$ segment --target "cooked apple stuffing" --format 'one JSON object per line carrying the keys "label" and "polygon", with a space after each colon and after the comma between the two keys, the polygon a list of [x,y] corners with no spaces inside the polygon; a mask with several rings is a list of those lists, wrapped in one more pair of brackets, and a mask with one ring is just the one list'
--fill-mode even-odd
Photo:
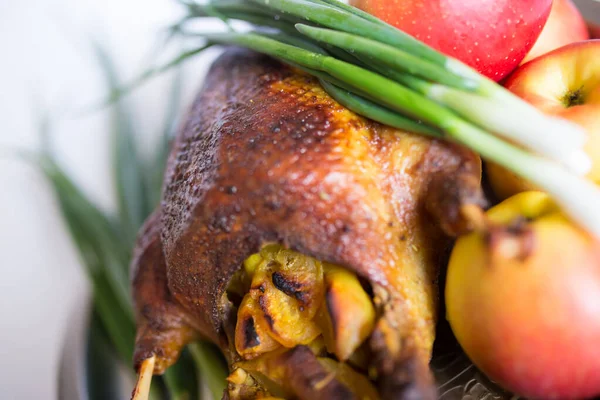
{"label": "cooked apple stuffing", "polygon": [[313,385],[326,385],[335,380],[351,390],[353,395],[361,399],[378,399],[377,392],[365,374],[366,360],[365,349],[360,347],[373,331],[375,320],[375,309],[366,288],[354,273],[344,268],[323,262],[277,245],[267,245],[260,252],[249,257],[230,285],[229,294],[240,299],[235,332],[235,348],[242,361],[236,362],[228,381],[237,388],[237,398],[263,398],[275,396],[287,399],[293,391],[290,386],[294,383],[289,381],[289,368],[298,368],[290,364],[318,362],[319,366],[314,371],[324,373],[322,381],[316,380]]}

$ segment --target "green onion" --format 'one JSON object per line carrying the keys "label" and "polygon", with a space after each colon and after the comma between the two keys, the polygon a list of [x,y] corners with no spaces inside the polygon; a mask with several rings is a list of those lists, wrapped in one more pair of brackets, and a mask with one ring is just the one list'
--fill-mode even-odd
{"label": "green onion", "polygon": [[[257,15],[270,16],[269,11],[256,4],[252,4],[246,1],[232,0],[221,0],[219,1],[209,3],[210,8],[214,9],[224,16],[228,16],[232,13],[243,15]],[[206,17],[210,17],[211,13],[209,9],[207,9],[207,4],[187,3],[189,13],[193,16]]]}
{"label": "green onion", "polygon": [[[436,137],[442,137],[443,133],[433,128],[422,123],[422,121],[415,121],[400,115],[371,101],[364,97],[352,92],[345,83],[323,72],[304,67],[294,63],[289,64],[318,78],[321,84],[324,88],[334,99],[347,108],[360,115],[368,115],[370,119],[395,128]],[[267,34],[263,33],[262,36],[277,40],[283,43],[294,45],[301,48],[321,54],[327,54],[327,52],[316,45],[301,38],[280,33],[278,34]]]}
{"label": "green onion", "polygon": [[447,57],[436,51],[409,35],[386,24],[378,24],[337,6],[302,0],[249,0],[254,3],[260,4],[284,14],[289,14],[297,18],[312,22],[330,28],[367,37],[402,49],[416,56],[423,58],[439,65],[445,65]]}
{"label": "green onion", "polygon": [[[499,107],[498,102],[491,99],[464,92],[441,85],[430,85],[425,94],[430,98],[438,101],[479,126],[494,132],[538,154],[546,157],[568,167],[578,175],[583,175],[589,172],[592,166],[590,159],[580,147],[583,143],[574,147],[577,142],[576,135],[565,135],[564,131],[555,128],[566,122],[555,118],[533,119],[517,110],[510,115],[505,107]],[[565,126],[565,128],[575,133],[581,130],[577,127]]]}
{"label": "green onion", "polygon": [[380,42],[353,34],[327,29],[313,27],[302,24],[296,24],[296,29],[304,35],[319,42],[323,42],[340,48],[350,52],[360,54],[368,59],[408,73],[412,75],[452,87],[470,90],[476,88],[476,83],[469,79],[462,77],[450,74],[443,68],[397,48]]}
{"label": "green onion", "polygon": [[512,146],[493,136],[486,134],[478,129],[468,125],[457,127],[454,137],[459,141],[482,155],[481,156],[502,166],[525,178],[537,186],[545,189],[553,198],[571,217],[592,234],[600,239],[600,214],[597,209],[600,202],[600,189],[592,182],[583,178],[575,176],[559,165],[542,158],[531,155],[521,149]]}
{"label": "green onion", "polygon": [[[285,21],[280,21],[281,16],[293,22],[291,17],[310,21],[336,30],[324,30],[304,25],[300,28],[305,33],[324,41],[329,52],[339,59],[359,64],[330,46],[335,43],[339,47],[352,53],[364,51],[376,62],[403,69],[416,76],[421,76],[434,82],[475,92],[492,100],[488,102],[498,118],[507,122],[506,114],[513,115],[513,123],[501,126],[508,129],[496,133],[536,153],[561,163],[578,175],[584,175],[591,167],[591,162],[582,150],[585,139],[585,132],[577,126],[545,116],[539,111],[457,60],[444,56],[426,45],[368,14],[335,0],[251,0],[262,8],[255,9],[247,2],[231,0],[224,3],[217,1],[213,7],[221,7],[222,12],[232,18],[241,19],[262,26],[269,26],[291,32]],[[470,119],[462,112],[465,108],[444,91],[429,91],[421,87],[421,92]],[[494,129],[493,118],[479,118],[475,114],[472,121],[487,129]],[[271,9],[271,18],[278,18],[276,23],[269,23],[269,18],[263,16],[260,21],[253,21],[252,13],[264,13]],[[416,90],[420,82],[413,80],[408,83],[409,76],[400,82]],[[390,70],[390,77],[399,76]],[[471,109],[472,114],[477,113],[479,109]],[[245,8],[249,13],[238,12]]]}
{"label": "green onion", "polygon": [[[128,207],[139,212],[140,218],[136,219],[125,213],[119,219],[108,216],[89,200],[58,164],[50,150],[49,125],[45,118],[40,125],[43,147],[41,154],[22,153],[23,158],[30,160],[40,167],[55,193],[65,223],[78,250],[92,287],[94,306],[101,324],[120,359],[127,365],[132,361],[136,328],[133,308],[129,291],[130,286],[128,268],[133,247],[131,232],[136,233],[156,202],[162,185],[162,174],[168,149],[168,143],[175,116],[179,110],[180,77],[176,76],[171,95],[171,106],[161,145],[151,163],[142,165],[137,150],[137,145],[131,131],[122,127],[129,127],[129,114],[120,104],[115,107],[120,124],[115,127],[113,154],[121,168],[114,174],[115,192],[120,196],[127,196],[129,188],[119,188],[121,184],[138,185],[136,191],[141,190],[139,185],[145,185],[148,189],[127,198]],[[164,376],[168,397],[174,400],[190,400],[199,399],[199,388],[196,373],[203,375],[210,385],[225,384],[220,378],[226,372],[222,360],[215,357],[216,351],[212,344],[203,343],[195,347],[193,358],[185,350],[179,361],[167,371]],[[110,87],[119,97],[126,91],[117,89],[117,77],[106,52],[97,46],[98,55]],[[150,395],[153,400],[167,397],[156,392],[164,385],[154,385]],[[164,66],[165,70],[180,63],[176,61]],[[135,171],[135,181],[131,181],[131,170]],[[211,380],[218,375],[219,383]],[[162,377],[156,377],[156,383],[160,383]],[[193,55],[194,51],[186,53],[186,57]],[[156,73],[154,69],[145,76]],[[202,364],[197,360],[202,357]]]}
{"label": "green onion", "polygon": [[[111,273],[115,265],[119,271],[125,271],[129,260],[117,265],[110,255],[132,249],[128,245],[124,250],[122,243],[114,241],[110,244],[106,241],[98,241],[99,234],[105,237],[114,236],[114,230],[109,227],[108,220],[79,190],[52,158],[45,156],[39,159],[39,164],[47,178],[51,182],[58,200],[65,222],[78,249],[92,285],[94,304],[100,320],[121,360],[128,364],[132,361],[135,335],[135,325],[132,307],[128,296],[124,299],[121,290],[130,283],[126,274],[115,280]],[[175,400],[190,400],[196,398],[197,386],[193,380],[183,380],[178,378],[182,370],[193,368],[189,360],[182,360],[164,375],[170,395]]]}
{"label": "green onion", "polygon": [[[298,31],[310,38],[322,42],[356,53],[371,61],[391,68],[390,72],[402,71],[411,75],[400,80],[404,84],[443,104],[479,126],[492,131],[536,153],[557,161],[573,169],[575,173],[584,174],[590,171],[591,163],[581,148],[582,142],[573,138],[581,136],[581,129],[577,127],[562,125],[565,129],[556,130],[556,121],[543,115],[538,111],[529,107],[523,109],[529,112],[524,116],[521,106],[513,112],[507,105],[493,98],[476,95],[469,91],[476,91],[480,84],[470,79],[447,73],[444,69],[429,63],[386,44],[348,33],[296,24]],[[435,85],[413,78],[420,77],[436,83]],[[513,114],[512,118],[506,118],[509,113]]]}
{"label": "green onion", "polygon": [[123,97],[149,80],[180,65],[185,61],[195,56],[212,47],[213,43],[208,43],[192,49],[182,52],[171,60],[159,66],[149,68],[141,74],[132,82],[125,86],[113,88],[109,97],[107,100],[102,102],[102,106],[110,105],[118,101]]}
{"label": "green onion", "polygon": [[325,72],[338,79],[380,101],[386,106],[416,118],[444,130],[444,125],[450,122],[456,116],[436,103],[393,81],[380,75],[332,57],[316,53],[293,46],[253,33],[243,33],[227,32],[229,33],[209,34],[204,35],[210,42],[224,44],[236,44],[316,70]]}
{"label": "green onion", "polygon": [[[231,0],[226,3],[212,2],[226,17],[250,21],[258,12],[262,18],[254,25],[278,29],[287,34],[288,38],[254,33],[198,33],[211,43],[243,46],[274,57],[317,77],[327,92],[342,104],[361,115],[398,128],[442,137],[462,144],[547,190],[559,201],[570,215],[591,232],[600,233],[600,219],[584,217],[580,211],[584,201],[600,203],[600,191],[578,177],[590,170],[591,162],[583,150],[586,135],[583,130],[567,121],[548,116],[459,61],[445,56],[421,42],[366,13],[334,0]],[[296,20],[303,20],[315,25],[295,24],[304,41],[299,39],[288,27]],[[557,189],[556,180],[575,191],[569,195]],[[540,174],[543,170],[556,172],[556,177]],[[241,7],[248,7],[248,14],[239,11]],[[269,18],[278,23],[270,24]]]}
{"label": "green onion", "polygon": [[[151,211],[151,207],[148,203],[146,183],[143,170],[135,144],[132,121],[128,117],[128,111],[122,98],[114,103],[112,108],[113,136],[113,173],[115,178],[118,201],[118,211],[121,228],[129,245],[133,246],[139,228],[146,217]],[[100,45],[95,45],[96,55],[110,89],[111,93],[117,91],[120,85],[115,68],[107,52]]]}
{"label": "green onion", "polygon": [[131,359],[133,352],[134,331],[133,326],[134,319],[126,283],[128,279],[124,269],[114,258],[115,253],[120,253],[121,249],[117,243],[111,239],[114,235],[112,226],[106,217],[85,197],[53,159],[42,155],[38,160],[38,164],[46,177],[52,185],[65,220],[66,225],[79,249],[90,280],[94,283],[93,288],[95,301],[100,317],[120,355],[126,359]]}
{"label": "green onion", "polygon": [[325,80],[321,80],[321,84],[332,97],[341,104],[352,111],[360,115],[368,115],[370,119],[395,128],[439,138],[443,137],[443,133],[436,129],[423,124],[422,122],[414,121],[400,115],[390,110],[353,93],[343,89]]}
{"label": "green onion", "polygon": [[222,397],[227,384],[227,365],[221,353],[216,347],[205,342],[198,342],[188,346],[192,356],[196,364],[202,372],[201,379],[207,385],[215,400],[220,400]]}
{"label": "green onion", "polygon": [[178,68],[172,82],[168,104],[166,117],[162,132],[160,136],[155,156],[150,159],[145,166],[148,191],[149,203],[153,205],[160,205],[164,175],[170,150],[171,140],[176,129],[176,124],[181,107],[181,95],[183,79],[183,73],[182,68]]}

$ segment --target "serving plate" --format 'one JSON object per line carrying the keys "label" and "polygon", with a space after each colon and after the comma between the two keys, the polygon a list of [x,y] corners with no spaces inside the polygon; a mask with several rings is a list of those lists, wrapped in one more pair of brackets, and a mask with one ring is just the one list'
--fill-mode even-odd
{"label": "serving plate", "polygon": [[[128,400],[134,383],[130,367],[122,365],[112,353],[91,311],[91,305],[89,303],[76,309],[71,316],[61,358],[58,379],[58,398],[62,400],[124,400]],[[447,322],[441,321],[439,328],[431,366],[436,378],[440,400],[514,400],[518,398],[503,390],[491,381],[473,365],[462,351],[453,336]],[[590,24],[600,33],[600,0],[574,0]]]}

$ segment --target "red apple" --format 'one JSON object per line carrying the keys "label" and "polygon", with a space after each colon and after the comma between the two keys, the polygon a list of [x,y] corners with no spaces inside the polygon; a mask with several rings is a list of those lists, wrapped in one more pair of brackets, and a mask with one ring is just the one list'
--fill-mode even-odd
{"label": "red apple", "polygon": [[589,27],[590,34],[592,38],[595,38],[600,39],[600,25],[598,25],[590,24]]}
{"label": "red apple", "polygon": [[[569,119],[583,127],[588,132],[588,140],[584,149],[592,161],[592,168],[587,177],[600,185],[600,40],[589,40],[568,45],[535,59],[519,68],[506,83],[506,88],[546,113]],[[498,166],[489,163],[487,170],[490,183],[499,197],[505,198],[515,193],[533,189],[531,185]]]}
{"label": "red apple", "polygon": [[540,36],[534,46],[524,59],[521,64],[529,61],[539,56],[571,43],[586,40],[590,38],[588,28],[584,19],[574,3],[570,0],[554,0],[551,12],[548,20]]}
{"label": "red apple", "polygon": [[516,68],[535,43],[543,28],[551,10],[552,0],[368,0],[350,0],[352,4],[395,26],[448,55],[461,60],[492,79],[499,81]]}

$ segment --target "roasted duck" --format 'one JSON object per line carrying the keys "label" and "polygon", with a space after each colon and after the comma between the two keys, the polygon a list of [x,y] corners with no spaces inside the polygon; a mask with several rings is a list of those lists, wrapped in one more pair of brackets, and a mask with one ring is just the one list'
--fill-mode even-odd
{"label": "roasted duck", "polygon": [[484,204],[480,184],[481,167],[479,157],[459,146],[392,129],[357,116],[328,97],[315,79],[268,57],[244,50],[230,49],[214,64],[173,145],[165,177],[162,203],[140,233],[133,265],[133,289],[138,325],[135,359],[137,368],[149,357],[155,357],[154,374],[160,374],[175,361],[186,344],[201,337],[212,341],[221,348],[232,370],[224,399],[276,398],[321,399],[435,399],[435,391],[428,365],[434,340],[438,301],[437,278],[451,237],[470,228],[469,209]]}

